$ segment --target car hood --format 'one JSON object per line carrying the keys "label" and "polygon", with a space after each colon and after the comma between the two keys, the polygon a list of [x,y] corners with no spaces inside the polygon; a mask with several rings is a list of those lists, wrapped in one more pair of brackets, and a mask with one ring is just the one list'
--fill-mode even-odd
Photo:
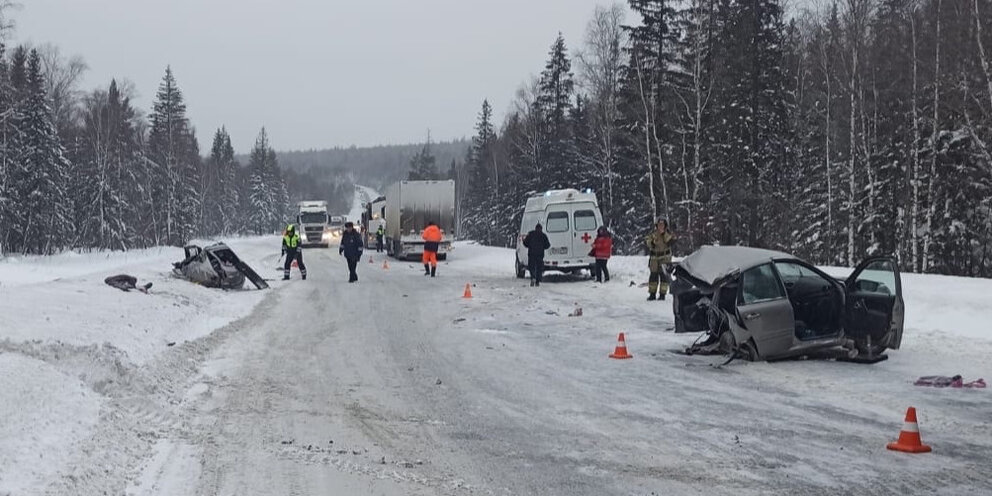
{"label": "car hood", "polygon": [[795,258],[787,253],[770,250],[737,246],[703,246],[680,262],[679,266],[695,279],[708,285],[713,286],[740,272],[775,259],[790,259]]}

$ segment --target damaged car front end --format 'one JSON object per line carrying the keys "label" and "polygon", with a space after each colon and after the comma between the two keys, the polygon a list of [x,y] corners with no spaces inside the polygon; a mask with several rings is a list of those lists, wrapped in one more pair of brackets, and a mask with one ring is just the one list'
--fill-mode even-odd
{"label": "damaged car front end", "polygon": [[699,341],[685,351],[690,354],[720,354],[752,360],[770,360],[824,353],[839,359],[870,363],[886,359],[885,349],[899,349],[903,327],[904,309],[898,265],[891,257],[874,257],[862,262],[846,280],[835,279],[807,262],[785,252],[733,246],[704,246],[675,266],[672,288],[676,332],[704,332]]}

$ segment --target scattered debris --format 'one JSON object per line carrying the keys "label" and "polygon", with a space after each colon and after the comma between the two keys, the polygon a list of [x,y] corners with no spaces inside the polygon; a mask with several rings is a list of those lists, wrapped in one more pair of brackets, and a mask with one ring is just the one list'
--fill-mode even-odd
{"label": "scattered debris", "polygon": [[436,381],[436,385],[440,385],[442,384],[442,380],[439,378],[437,378]]}
{"label": "scattered debris", "polygon": [[295,439],[291,439],[289,440],[285,440],[281,441],[281,444],[286,445],[292,445],[295,441]]}
{"label": "scattered debris", "polygon": [[582,308],[580,307],[576,307],[574,311],[568,314],[568,317],[580,317],[583,315]]}
{"label": "scattered debris", "polygon": [[986,388],[987,385],[982,377],[978,379],[970,382],[965,383],[959,374],[954,376],[927,376],[921,377],[913,383],[917,386],[927,386],[939,388],[949,387],[952,388]]}
{"label": "scattered debris", "polygon": [[466,319],[464,318],[458,318],[454,320],[453,323],[458,323],[466,321]]}
{"label": "scattered debris", "polygon": [[167,345],[169,347],[175,346],[176,344],[176,342],[168,342]]}
{"label": "scattered debris", "polygon": [[381,466],[386,464],[386,461],[385,456],[383,456],[380,461]]}
{"label": "scattered debris", "polygon": [[153,286],[151,282],[141,286],[137,286],[137,278],[126,274],[117,275],[108,277],[103,281],[108,285],[128,293],[132,289],[136,289],[139,291],[147,294],[149,289]]}

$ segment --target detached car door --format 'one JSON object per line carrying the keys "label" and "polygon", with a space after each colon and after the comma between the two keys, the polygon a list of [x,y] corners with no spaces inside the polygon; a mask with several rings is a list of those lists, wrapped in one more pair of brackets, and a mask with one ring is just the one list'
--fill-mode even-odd
{"label": "detached car door", "polygon": [[795,329],[795,323],[792,305],[788,298],[783,284],[771,262],[743,271],[741,278],[737,309],[742,324],[751,334],[757,346],[759,354],[764,358],[780,356],[785,354],[792,348]]}
{"label": "detached car door", "polygon": [[905,306],[902,295],[901,278],[897,263],[893,257],[873,257],[862,262],[845,282],[846,295],[845,314],[845,334],[854,339],[870,339],[872,346],[895,349],[900,348],[903,331]]}

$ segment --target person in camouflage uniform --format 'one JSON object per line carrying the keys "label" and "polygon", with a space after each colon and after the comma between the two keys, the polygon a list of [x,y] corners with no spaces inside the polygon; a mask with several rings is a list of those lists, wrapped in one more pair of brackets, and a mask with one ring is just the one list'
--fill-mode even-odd
{"label": "person in camouflage uniform", "polygon": [[645,239],[649,257],[649,267],[650,271],[648,300],[652,301],[657,299],[664,300],[667,294],[670,279],[666,271],[667,267],[672,261],[672,255],[671,246],[675,239],[674,235],[668,231],[668,224],[666,220],[659,220],[655,229]]}

